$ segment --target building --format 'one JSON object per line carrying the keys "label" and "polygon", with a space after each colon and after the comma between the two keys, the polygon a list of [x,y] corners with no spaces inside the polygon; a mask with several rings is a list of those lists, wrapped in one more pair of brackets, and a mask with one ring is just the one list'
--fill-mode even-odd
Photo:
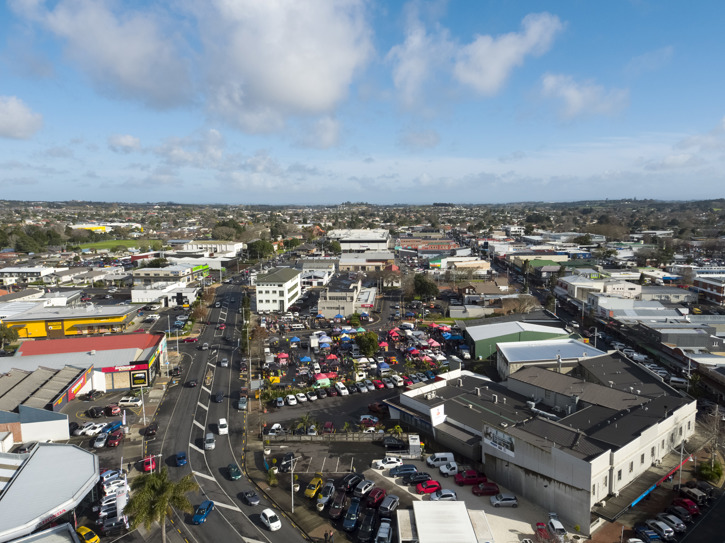
{"label": "building", "polygon": [[275,268],[265,275],[257,275],[256,280],[256,294],[257,312],[262,311],[285,312],[300,297],[301,293],[300,271],[292,268]]}
{"label": "building", "polygon": [[472,349],[472,357],[477,358],[488,358],[497,351],[496,345],[500,343],[519,342],[530,342],[540,340],[557,339],[569,337],[567,331],[561,328],[518,321],[507,322],[474,326],[467,326],[464,332],[465,341]]}
{"label": "building", "polygon": [[388,230],[384,229],[338,229],[328,231],[327,236],[328,240],[340,243],[342,253],[358,253],[387,251],[390,247],[390,234]]}
{"label": "building", "polygon": [[[0,542],[11,541],[58,523],[69,523],[75,526],[75,510],[93,491],[100,478],[99,456],[74,445],[50,443],[40,443],[27,454],[0,453],[3,476],[0,480]],[[65,539],[50,539],[54,541],[68,541]]]}
{"label": "building", "polygon": [[179,250],[185,252],[200,252],[216,256],[236,257],[242,254],[246,248],[245,244],[241,242],[227,241],[203,240],[194,240],[184,244]]}
{"label": "building", "polygon": [[[501,379],[507,379],[513,374],[527,367],[538,367],[552,369],[561,373],[567,373],[578,366],[580,360],[606,354],[591,345],[574,339],[550,339],[546,340],[497,343],[496,348],[496,368]],[[543,331],[537,331],[539,335],[543,335]]]}
{"label": "building", "polygon": [[695,304],[698,300],[698,293],[684,288],[666,286],[646,285],[642,285],[640,294],[638,298],[644,301],[658,301],[663,303],[676,304]]}
{"label": "building", "polygon": [[147,287],[163,283],[165,284],[172,283],[183,285],[199,280],[208,275],[209,269],[208,265],[202,264],[197,266],[185,265],[174,265],[158,268],[145,267],[139,268],[133,271],[133,278],[134,288],[141,287]]}
{"label": "building", "polygon": [[510,375],[505,383],[495,383],[481,376],[457,369],[441,375],[436,382],[412,388],[396,399],[388,400],[392,419],[400,419],[435,440],[440,450],[449,450],[502,486],[549,511],[557,511],[563,520],[587,535],[633,507],[672,471],[676,471],[683,463],[679,453],[680,444],[695,437],[696,402],[674,390],[649,371],[618,354],[583,357],[569,368],[569,375],[536,366],[526,367]]}
{"label": "building", "polygon": [[693,286],[698,290],[703,299],[717,305],[725,305],[725,276],[709,275],[703,275],[705,274],[696,276],[693,282]]}
{"label": "building", "polygon": [[325,288],[320,291],[318,302],[318,313],[329,319],[335,318],[338,315],[345,317],[353,314],[357,309],[358,297],[362,288],[361,280],[356,280],[341,278],[338,277],[332,280]]}
{"label": "building", "polygon": [[302,260],[302,265],[301,282],[303,291],[315,287],[322,287],[328,284],[335,274],[337,269],[338,259],[315,259],[311,258]]}
{"label": "building", "polygon": [[340,271],[364,272],[373,271],[380,271],[394,264],[395,258],[394,253],[385,251],[374,252],[373,251],[361,253],[344,253],[340,256],[339,263],[339,267]]}

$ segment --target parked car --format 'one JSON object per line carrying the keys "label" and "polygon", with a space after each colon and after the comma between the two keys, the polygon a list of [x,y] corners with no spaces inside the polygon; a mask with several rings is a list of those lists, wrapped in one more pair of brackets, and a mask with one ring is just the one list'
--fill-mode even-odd
{"label": "parked car", "polygon": [[681,519],[674,515],[669,513],[661,513],[657,515],[656,519],[664,523],[671,528],[676,532],[686,532],[686,527],[685,523]]}
{"label": "parked car", "polygon": [[666,508],[665,512],[673,515],[687,523],[692,521],[692,517],[690,513],[685,509],[678,506],[673,505]]}
{"label": "parked car", "polygon": [[427,473],[423,472],[412,472],[404,475],[402,479],[402,483],[406,485],[415,485],[432,479],[431,475]]}
{"label": "parked car", "polygon": [[374,481],[370,480],[363,480],[356,486],[353,493],[355,497],[362,498],[366,496],[373,488],[375,485]]}
{"label": "parked car", "polygon": [[106,424],[104,423],[94,423],[86,429],[84,435],[91,436],[95,436],[102,432],[106,426]]}
{"label": "parked car", "polygon": [[118,407],[140,407],[143,402],[141,397],[127,396],[121,398],[118,403]]}
{"label": "parked car", "polygon": [[392,468],[403,465],[403,458],[391,456],[387,456],[381,459],[375,460],[372,462],[372,466],[376,469],[383,470],[387,468]]}
{"label": "parked car", "polygon": [[392,494],[388,494],[380,505],[378,511],[381,516],[392,516],[399,504],[400,498],[396,495]]}
{"label": "parked car", "polygon": [[312,401],[314,401],[318,399],[317,396],[314,391],[309,391],[305,393],[307,400]]}
{"label": "parked car", "polygon": [[156,466],[156,461],[154,457],[153,456],[149,456],[143,459],[143,471],[149,473],[147,472],[152,472],[155,470]]}
{"label": "parked car", "polygon": [[144,432],[145,437],[155,436],[157,434],[158,428],[158,423],[154,421],[150,423],[147,427]]}
{"label": "parked car", "polygon": [[358,521],[361,507],[361,499],[357,497],[353,497],[351,501],[343,522],[343,530],[350,532],[354,531],[357,526]]}
{"label": "parked car", "polygon": [[275,531],[280,530],[282,526],[281,521],[279,517],[273,510],[268,508],[263,510],[260,514],[260,519],[267,529],[271,531]]}
{"label": "parked car", "polygon": [[347,500],[347,495],[345,490],[339,487],[333,498],[332,502],[328,511],[328,516],[333,520],[340,519],[345,508]]}
{"label": "parked car", "polygon": [[398,476],[402,477],[409,473],[413,473],[418,471],[417,467],[412,464],[404,464],[390,469],[389,474],[392,477],[398,477]]}
{"label": "parked car", "polygon": [[323,477],[322,473],[317,472],[314,477],[307,486],[305,490],[304,495],[309,498],[314,498],[322,486],[323,484]]}
{"label": "parked car", "polygon": [[102,485],[113,480],[120,479],[123,473],[119,470],[106,470],[101,472],[100,477],[100,481]]}
{"label": "parked car", "polygon": [[342,489],[346,492],[351,492],[363,479],[362,475],[355,473],[347,473],[343,478],[338,486],[338,488]]}
{"label": "parked car", "polygon": [[317,503],[325,505],[332,499],[335,492],[335,485],[334,480],[327,480],[318,494]]}
{"label": "parked car", "polygon": [[280,397],[277,397],[275,401],[275,406],[279,408],[284,406],[284,398]]}
{"label": "parked car", "polygon": [[175,464],[178,468],[187,464],[187,455],[185,451],[181,451],[176,453],[175,458]]}
{"label": "parked car", "polygon": [[368,410],[374,413],[385,415],[388,413],[389,409],[387,405],[382,402],[374,402],[368,405]]}
{"label": "parked car", "polygon": [[196,525],[204,523],[207,519],[209,515],[214,508],[214,501],[206,500],[199,505],[196,509],[192,518],[192,523]]}
{"label": "parked car", "polygon": [[116,447],[120,445],[124,438],[123,430],[118,429],[108,435],[107,444],[108,447]]}
{"label": "parked car", "polygon": [[678,506],[683,508],[692,516],[696,516],[700,514],[700,510],[697,504],[691,500],[687,498],[678,498],[674,500],[672,505]]}
{"label": "parked car", "polygon": [[94,418],[99,418],[103,416],[104,414],[104,409],[98,406],[94,406],[90,408],[89,408],[87,412],[89,417]]}
{"label": "parked car", "polygon": [[89,528],[85,526],[79,526],[76,530],[77,534],[81,537],[79,539],[85,543],[100,543],[100,539],[98,535]]}
{"label": "parked car", "polygon": [[393,535],[392,524],[391,519],[385,518],[381,520],[375,540],[376,543],[391,543]]}
{"label": "parked car", "polygon": [[472,491],[473,494],[479,496],[492,496],[496,495],[500,493],[500,490],[496,483],[490,482],[482,482],[477,485],[473,486]]}
{"label": "parked car", "polygon": [[367,508],[362,512],[360,519],[360,525],[358,530],[357,539],[359,543],[370,543],[375,533],[378,515],[375,509]]}
{"label": "parked car", "polygon": [[433,501],[457,501],[457,496],[456,492],[450,489],[441,489],[431,493],[430,498]]}
{"label": "parked car", "polygon": [[511,494],[506,494],[501,493],[490,497],[490,502],[492,506],[497,507],[518,507],[518,502],[516,496]]}
{"label": "parked car", "polygon": [[369,492],[365,503],[366,507],[370,508],[374,508],[378,507],[385,497],[387,492],[382,488],[376,487]]}
{"label": "parked car", "polygon": [[297,405],[297,398],[295,397],[296,396],[291,394],[286,396],[285,400],[288,406],[289,405],[290,406]]}
{"label": "parked car", "polygon": [[116,404],[110,404],[105,407],[105,411],[107,416],[116,416],[121,414],[121,408]]}
{"label": "parked car", "polygon": [[419,494],[430,494],[436,491],[441,489],[441,486],[439,482],[434,480],[429,480],[416,484],[416,492]]}

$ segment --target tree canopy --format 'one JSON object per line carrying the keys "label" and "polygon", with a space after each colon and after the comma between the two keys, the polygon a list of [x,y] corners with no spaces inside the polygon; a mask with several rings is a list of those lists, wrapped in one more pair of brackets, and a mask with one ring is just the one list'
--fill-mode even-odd
{"label": "tree canopy", "polygon": [[435,298],[438,294],[439,290],[437,284],[423,274],[415,274],[413,284],[414,293],[424,299]]}
{"label": "tree canopy", "polygon": [[370,331],[367,332],[356,334],[355,341],[359,348],[361,353],[366,357],[371,357],[379,350],[378,336],[376,332]]}

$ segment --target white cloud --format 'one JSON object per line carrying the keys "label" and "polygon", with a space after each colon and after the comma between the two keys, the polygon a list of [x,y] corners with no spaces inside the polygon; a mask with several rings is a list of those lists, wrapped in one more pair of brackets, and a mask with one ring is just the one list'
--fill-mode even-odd
{"label": "white cloud", "polygon": [[702,165],[703,161],[698,157],[689,153],[683,153],[679,154],[668,155],[660,159],[651,161],[645,164],[645,169],[653,171],[679,169]]}
{"label": "white cloud", "polygon": [[527,56],[541,56],[549,50],[556,36],[563,30],[565,25],[556,16],[546,13],[527,15],[522,22],[522,31],[518,33],[513,32],[497,37],[480,35],[470,44],[462,48],[458,53],[454,68],[454,76],[462,83],[471,87],[480,94],[488,96],[496,94],[506,82],[514,68],[521,66]]}
{"label": "white cloud", "polygon": [[440,142],[440,136],[435,130],[408,130],[401,135],[399,142],[402,146],[412,149],[428,149],[436,147]]}
{"label": "white cloud", "polygon": [[631,75],[639,75],[648,72],[655,71],[663,67],[669,62],[673,55],[674,51],[674,47],[670,46],[666,46],[643,54],[632,58],[625,68],[625,72]]}
{"label": "white cloud", "polygon": [[188,166],[200,168],[211,168],[218,167],[223,159],[225,143],[224,138],[220,132],[214,129],[209,129],[189,137],[179,138],[169,138],[161,145],[154,148],[153,152],[168,164],[174,166]]}
{"label": "white cloud", "polygon": [[338,120],[329,116],[325,116],[317,121],[308,129],[306,133],[299,141],[302,146],[320,149],[327,149],[339,145],[341,127]]}
{"label": "white cloud", "polygon": [[41,114],[33,112],[22,100],[14,96],[0,96],[0,137],[15,139],[27,139],[33,136],[37,131],[41,129],[43,122],[43,118]]}
{"label": "white cloud", "polygon": [[125,154],[134,151],[138,151],[141,147],[139,138],[129,135],[116,134],[109,137],[108,140],[108,146],[112,151]]}
{"label": "white cloud", "polygon": [[347,96],[355,75],[366,65],[372,54],[371,32],[362,0],[331,2],[324,0],[310,0],[303,2],[290,2],[247,0],[232,2],[217,0],[211,4],[203,3],[198,6],[202,42],[204,43],[208,82],[209,107],[213,113],[249,132],[267,132],[281,129],[289,115],[318,115],[331,113]]}
{"label": "white cloud", "polygon": [[[159,9],[142,12],[126,12],[121,15],[114,13],[108,3],[61,0],[51,10],[36,0],[17,0],[10,3],[11,8],[19,15],[40,24],[66,43],[65,52],[92,81],[99,90],[123,97],[139,100],[153,107],[162,108],[175,106],[188,101],[192,95],[190,76],[186,62],[182,57],[171,30],[165,30]],[[121,3],[117,6],[126,8],[126,4]]]}
{"label": "white cloud", "polygon": [[615,89],[607,90],[602,86],[591,81],[579,82],[575,81],[573,77],[565,75],[548,73],[542,77],[542,95],[547,98],[559,99],[563,103],[560,112],[561,116],[567,119],[571,119],[575,117],[589,115],[611,115],[619,112],[627,106],[629,97],[628,89]]}

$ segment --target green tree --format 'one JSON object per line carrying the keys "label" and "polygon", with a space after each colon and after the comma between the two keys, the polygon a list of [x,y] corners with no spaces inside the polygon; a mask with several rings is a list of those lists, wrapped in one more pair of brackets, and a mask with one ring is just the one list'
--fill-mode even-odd
{"label": "green tree", "polygon": [[274,247],[269,241],[263,240],[258,240],[248,244],[248,250],[250,257],[255,259],[264,258],[274,252]]}
{"label": "green tree", "polygon": [[356,334],[355,341],[361,352],[365,357],[373,357],[379,348],[379,342],[377,333],[372,331]]}
{"label": "green tree", "polygon": [[339,242],[335,240],[331,241],[326,244],[327,250],[334,254],[341,254],[342,251],[341,246]]}
{"label": "green tree", "polygon": [[414,276],[413,285],[414,293],[423,299],[435,298],[438,294],[438,288],[435,283],[423,274],[417,274]]}
{"label": "green tree", "polygon": [[177,482],[169,479],[167,468],[163,467],[160,473],[153,473],[141,475],[133,479],[131,483],[132,494],[123,512],[130,517],[131,525],[133,530],[143,525],[148,531],[153,523],[159,522],[161,526],[162,543],[166,543],[166,534],[165,521],[167,516],[172,516],[172,507],[188,513],[193,512],[193,507],[186,495],[190,492],[197,492],[200,488],[190,473]]}
{"label": "green tree", "polygon": [[4,349],[6,344],[11,344],[15,342],[19,339],[19,335],[16,329],[9,327],[3,323],[4,324],[0,324],[0,348]]}

